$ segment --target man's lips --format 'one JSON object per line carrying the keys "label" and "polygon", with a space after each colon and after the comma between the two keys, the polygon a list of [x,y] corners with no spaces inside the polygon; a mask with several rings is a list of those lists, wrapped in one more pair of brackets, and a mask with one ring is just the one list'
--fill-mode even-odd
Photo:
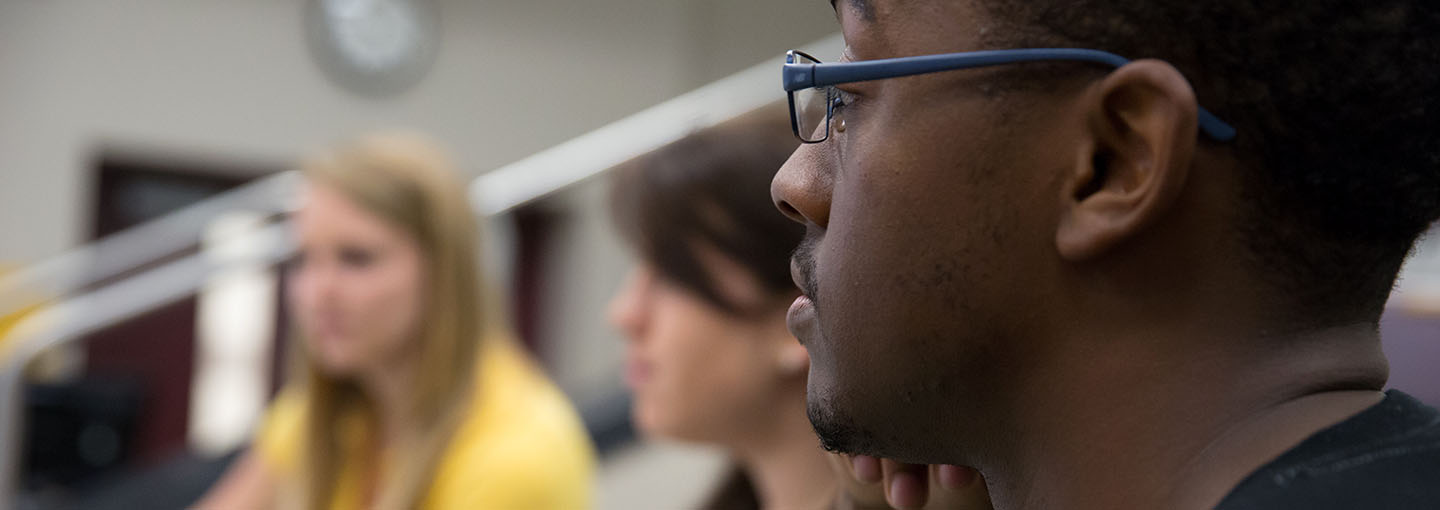
{"label": "man's lips", "polygon": [[791,258],[790,265],[790,271],[792,280],[801,293],[807,296],[814,294],[807,284],[806,273],[802,270],[798,256]]}
{"label": "man's lips", "polygon": [[814,336],[817,326],[814,304],[808,296],[800,295],[790,306],[787,313],[787,326],[789,330],[799,341],[802,345],[806,345],[808,339]]}
{"label": "man's lips", "polygon": [[803,245],[790,260],[790,270],[793,281],[802,294],[794,300],[787,313],[787,327],[803,346],[817,333],[817,324],[815,306],[811,298],[813,291],[807,277],[808,273],[804,269],[801,259],[807,251]]}

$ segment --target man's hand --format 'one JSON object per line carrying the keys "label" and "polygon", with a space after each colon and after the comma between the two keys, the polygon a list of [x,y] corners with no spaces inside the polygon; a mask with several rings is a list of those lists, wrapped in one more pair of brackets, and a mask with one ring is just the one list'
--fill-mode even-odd
{"label": "man's hand", "polygon": [[960,466],[904,464],[867,456],[850,456],[831,454],[830,459],[832,467],[840,481],[840,491],[835,508],[839,510],[919,509],[990,510],[991,506],[984,481],[975,469]]}

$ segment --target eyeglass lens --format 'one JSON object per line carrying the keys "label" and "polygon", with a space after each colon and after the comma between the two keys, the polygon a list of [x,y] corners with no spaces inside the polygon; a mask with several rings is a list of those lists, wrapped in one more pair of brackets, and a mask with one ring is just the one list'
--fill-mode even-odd
{"label": "eyeglass lens", "polygon": [[[792,93],[792,106],[796,124],[797,136],[808,142],[823,141],[828,133],[828,119],[830,102],[833,95],[830,91],[831,87],[819,87],[797,90]],[[797,53],[793,55],[794,63],[807,64],[815,64],[819,62]]]}

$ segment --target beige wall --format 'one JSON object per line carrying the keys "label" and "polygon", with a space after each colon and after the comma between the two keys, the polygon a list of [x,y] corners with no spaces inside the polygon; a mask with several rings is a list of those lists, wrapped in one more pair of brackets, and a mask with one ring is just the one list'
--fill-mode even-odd
{"label": "beige wall", "polygon": [[300,0],[148,0],[101,2],[74,0],[0,0],[0,240],[0,260],[32,261],[83,240],[88,218],[92,158],[102,146],[284,163],[309,147],[370,127],[402,125],[424,129],[451,146],[472,175],[517,159],[834,30],[828,7],[820,1],[735,0],[715,3],[690,0],[561,1],[557,0],[441,0],[443,46],[436,64],[424,81],[402,96],[378,101],[344,93],[322,76],[305,48]]}

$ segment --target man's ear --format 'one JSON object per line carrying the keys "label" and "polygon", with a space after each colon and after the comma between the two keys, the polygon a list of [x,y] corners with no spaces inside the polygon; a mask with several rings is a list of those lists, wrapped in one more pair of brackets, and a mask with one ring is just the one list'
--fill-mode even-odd
{"label": "man's ear", "polygon": [[1197,130],[1197,102],[1188,81],[1170,64],[1156,60],[1139,60],[1123,66],[1092,87],[1083,103],[1088,142],[1082,145],[1062,188],[1062,213],[1056,233],[1057,248],[1063,258],[1076,261],[1094,258],[1145,229],[1173,205],[1184,187],[1196,144]]}

